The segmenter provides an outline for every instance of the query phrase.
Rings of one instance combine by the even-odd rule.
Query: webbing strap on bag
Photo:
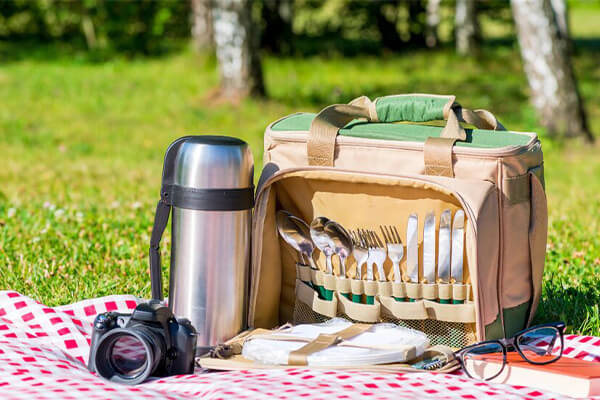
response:
[[[430,137],[426,139],[424,146],[424,153],[425,175],[435,175],[449,177],[454,177],[452,158],[452,150],[457,138],[434,137]]]
[[[308,149],[308,157],[309,165],[313,165],[332,166],[335,149],[335,138],[339,129],[353,120],[357,118],[365,118],[371,121],[371,116],[369,112],[369,107],[355,105],[351,104],[340,104],[327,107],[320,112],[311,123],[310,132],[310,136],[307,143]]]
[[[529,326],[533,319],[538,304],[540,300],[547,239],[548,219],[547,201],[543,186],[541,181],[533,171],[529,173],[531,188],[531,205],[529,235],[530,256],[533,290],[532,297],[532,301],[527,324]]]
[[[336,333],[330,334],[321,334],[314,340],[301,347],[300,349],[290,352],[288,359],[288,364],[291,365],[300,366],[307,365],[307,357],[312,354],[325,349],[331,346],[358,335],[370,329],[372,325],[364,324],[356,324],[356,323]]]
[[[328,106],[318,113],[311,124],[307,145],[308,165],[325,166],[333,166],[335,155],[335,141],[338,131],[353,120],[359,118],[363,118],[370,122],[393,122],[404,121],[423,122],[443,119],[448,121],[436,141],[431,141],[425,148],[425,159],[426,173],[432,175],[453,176],[452,163],[452,147],[457,140],[462,141],[466,140],[466,133],[459,122],[465,122],[471,124],[480,129],[497,130],[504,130],[503,125],[497,120],[493,114],[485,110],[471,110],[463,108],[455,101],[455,96],[415,94],[405,95],[386,96],[372,101],[365,95],[355,99],[348,104],[339,104]]]

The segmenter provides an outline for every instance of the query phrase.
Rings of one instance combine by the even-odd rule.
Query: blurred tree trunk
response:
[[[441,0],[427,0],[426,13],[426,32],[425,36],[426,45],[431,48],[436,47],[439,41],[438,34],[438,27],[441,19],[440,14],[440,6]]]
[[[82,15],[81,23],[82,29],[85,39],[87,47],[90,50],[96,49],[98,46],[98,42],[94,25],[92,18],[86,13]]]
[[[211,0],[191,0],[192,18],[192,28],[191,33],[197,50],[203,50],[207,48],[211,48],[213,45],[213,28],[211,10]]]
[[[214,0],[212,7],[212,15],[216,53],[221,77],[221,96],[233,99],[238,99],[247,95],[256,96],[265,96],[265,91],[261,63],[259,54],[258,37],[251,16],[251,0]]]
[[[568,137],[582,136],[590,142],[594,139],[589,128],[570,58],[570,39],[568,35],[561,35],[560,18],[555,15],[555,11],[550,0],[511,0],[513,16],[515,20],[524,69],[528,79],[531,92],[531,99],[541,121],[551,135],[556,135],[563,132]],[[566,9],[564,2],[562,6]]]
[[[459,54],[464,55],[470,54],[476,50],[478,46],[480,31],[477,15],[477,7],[476,0],[456,0],[455,19],[455,33],[456,49]]]
[[[292,49],[292,36],[293,0],[264,0],[262,4],[261,14],[264,23],[261,38],[261,47],[265,48],[276,54],[290,53]]]
[[[563,38],[569,38],[569,32],[568,17],[567,8],[566,4],[564,0],[551,0],[550,3],[554,12],[555,18],[560,36]]]

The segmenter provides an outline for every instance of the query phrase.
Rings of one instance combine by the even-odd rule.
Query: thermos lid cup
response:
[[[163,183],[162,195],[171,196],[170,201],[173,206],[182,208],[220,211],[248,209],[252,207],[253,195],[253,158],[247,143],[237,138],[221,136],[187,136],[179,139],[172,143],[166,153],[163,172]]]
[[[174,162],[174,183],[181,186],[201,189],[208,188],[247,188],[252,186],[253,172],[253,165],[252,156],[247,143],[237,138],[218,136],[192,136],[181,142],[176,154]]]

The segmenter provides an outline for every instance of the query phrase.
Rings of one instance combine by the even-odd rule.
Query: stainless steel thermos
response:
[[[165,156],[160,200],[157,207],[150,248],[150,268],[153,298],[162,300],[161,268],[159,247],[161,238],[172,210],[172,233],[169,293],[168,305],[175,316],[188,318],[197,330],[197,353],[206,352],[212,347],[236,335],[246,326],[248,283],[250,252],[251,211],[253,204],[253,158],[247,143],[236,138],[217,136],[189,136],[178,139],[170,145]]]

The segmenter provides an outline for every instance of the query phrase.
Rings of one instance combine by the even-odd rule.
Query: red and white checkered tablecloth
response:
[[[0,291],[0,399],[145,399],[230,398],[249,399],[271,397],[279,398],[332,399],[412,399],[469,399],[486,398],[511,399],[557,399],[566,397],[532,388],[487,383],[469,379],[461,373],[449,374],[419,373],[377,374],[373,373],[340,371],[317,371],[299,368],[283,370],[269,370],[199,373],[158,379],[133,387],[109,383],[86,370],[92,321],[99,312],[112,311],[128,312],[137,306],[138,298],[123,295],[87,300],[66,306],[48,307],[14,291]],[[600,337],[568,335],[565,344],[565,356],[600,362]]]

